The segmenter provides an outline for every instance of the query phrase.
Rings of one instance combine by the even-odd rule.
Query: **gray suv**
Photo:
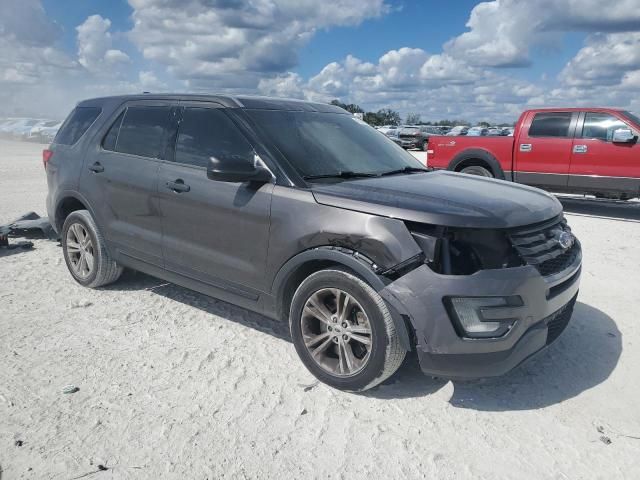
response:
[[[64,259],[72,276],[79,284],[94,288],[116,281],[124,268],[135,269],[289,323],[293,343],[304,365],[320,380],[341,390],[362,391],[381,383],[398,369],[408,351],[416,351],[423,372],[434,376],[466,378],[504,374],[557,338],[569,321],[578,290],[581,266],[581,247],[566,224],[559,201],[540,190],[497,180],[448,172],[430,172],[395,143],[338,107],[300,101],[242,96],[146,95],[92,99],[78,103],[43,156],[48,182],[47,211],[62,239]]]

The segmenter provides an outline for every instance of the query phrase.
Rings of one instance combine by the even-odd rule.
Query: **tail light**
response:
[[[49,161],[53,155],[54,152],[52,150],[48,149],[44,149],[42,152],[42,155],[43,165],[46,170],[47,165]]]

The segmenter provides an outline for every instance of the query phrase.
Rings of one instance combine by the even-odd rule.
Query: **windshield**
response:
[[[629,119],[637,125],[640,126],[640,117],[637,115],[631,112],[626,111],[622,113]]]
[[[298,112],[275,110],[244,110],[257,125],[261,133],[278,149],[293,168],[303,177],[342,174],[349,172],[363,174],[378,174],[408,168],[423,168],[425,167],[406,151],[365,123],[349,115],[332,113]]]

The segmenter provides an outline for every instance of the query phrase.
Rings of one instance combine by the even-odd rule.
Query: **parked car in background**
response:
[[[513,136],[514,134],[515,129],[512,127],[507,127],[503,129],[502,134],[504,136]]]
[[[498,127],[490,127],[489,129],[488,127],[487,135],[490,136],[502,136],[503,134],[503,129],[502,129]]]
[[[9,136],[10,131],[13,125],[18,123],[24,119],[19,119],[13,118],[11,119],[7,119],[0,123],[0,135],[5,136]]]
[[[382,133],[388,136],[397,136],[398,131],[401,127],[400,126],[392,125],[384,125],[386,126],[377,127],[376,129]]]
[[[488,134],[488,129],[483,127],[476,126],[471,128],[467,131],[467,136],[487,136]]]
[[[400,146],[406,149],[415,149],[426,150],[430,136],[438,136],[442,134],[438,127],[430,126],[404,126],[399,130],[397,139],[394,139]]]
[[[235,304],[286,323],[300,360],[319,380],[342,390],[363,391],[380,384],[399,368],[408,351],[414,351],[424,372],[432,376],[469,378],[502,375],[556,340],[569,322],[580,285],[581,249],[562,214],[562,204],[543,191],[488,179],[443,172],[428,172],[417,160],[336,105],[240,96],[136,95],[89,100],[79,103],[43,156],[48,186],[47,211],[56,231],[61,234],[62,255],[72,277],[82,286],[96,288],[116,281],[126,266]],[[290,357],[274,355],[272,369],[287,369]],[[247,355],[257,346],[246,341]]]
[[[45,120],[39,122],[31,128],[30,132],[27,136],[27,139],[31,141],[43,141],[45,136],[43,132],[55,127],[55,132],[62,123],[58,120]]]
[[[41,121],[37,119],[20,119],[9,126],[6,130],[6,132],[10,138],[19,139],[26,139],[30,132],[33,127]]]
[[[453,140],[447,137],[432,138],[429,150],[429,166],[436,169],[446,169],[459,172],[503,179],[543,188],[549,191],[588,194],[606,198],[627,199],[640,196],[640,146],[638,140],[640,133],[640,119],[636,115],[623,110],[603,108],[556,108],[524,111],[517,123],[513,137],[474,138],[469,136]]]
[[[470,127],[466,126],[455,126],[445,135],[450,136],[462,136],[467,135],[467,133]]]
[[[44,143],[51,143],[54,139],[58,131],[62,127],[62,122],[58,122],[50,127],[43,128],[40,132],[41,141]]]

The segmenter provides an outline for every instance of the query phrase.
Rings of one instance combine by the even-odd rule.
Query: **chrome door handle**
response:
[[[520,144],[519,150],[521,151],[519,152],[531,152],[532,150],[532,144]]]
[[[573,153],[587,153],[588,149],[587,145],[574,145],[573,149]]]

